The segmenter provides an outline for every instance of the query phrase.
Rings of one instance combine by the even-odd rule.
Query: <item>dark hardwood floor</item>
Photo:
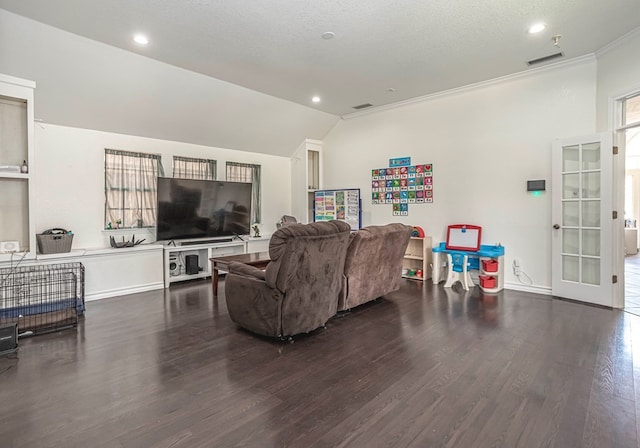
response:
[[[506,291],[496,296],[483,296],[477,288],[471,293],[405,280],[399,291],[330,321],[325,329],[297,339],[293,344],[260,338],[237,328],[227,315],[222,281],[219,300],[213,301],[209,280],[173,285],[170,289],[87,303],[88,313],[77,330],[21,339],[18,355],[0,357],[0,447],[384,447],[637,447],[640,410],[640,316],[558,300],[533,294]]]

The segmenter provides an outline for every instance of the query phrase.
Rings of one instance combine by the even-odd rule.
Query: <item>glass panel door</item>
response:
[[[562,146],[562,233],[562,280],[592,285],[600,285],[600,215],[601,149],[600,142]]]
[[[613,294],[612,272],[613,258],[613,223],[618,221],[612,220],[613,200],[612,183],[613,163],[612,138],[607,133],[589,136],[555,140],[553,144],[552,161],[552,198],[551,279],[553,295],[605,306],[612,306]]]

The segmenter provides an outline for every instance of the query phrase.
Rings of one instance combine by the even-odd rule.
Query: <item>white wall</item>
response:
[[[0,9],[0,73],[35,81],[37,85],[35,103],[36,117],[53,124],[97,130],[248,151],[290,156],[305,138],[321,139],[338,120],[336,116],[216,79],[182,69],[136,54],[81,37]]]
[[[640,27],[631,33],[602,50],[598,56],[597,87],[597,131],[607,131],[612,130],[615,123],[610,123],[612,99],[635,92],[640,92],[640,45]]]
[[[533,289],[548,293],[551,283],[550,261],[551,233],[551,143],[553,139],[593,133],[595,129],[596,62],[593,58],[558,68],[538,71],[533,74],[444,95],[389,110],[374,112],[340,122],[324,140],[324,188],[356,187],[361,189],[363,200],[363,225],[399,222],[423,227],[436,243],[444,240],[446,226],[456,222],[483,226],[482,244],[500,243],[505,246],[507,267],[517,256],[521,261],[523,269],[533,280]],[[371,169],[388,166],[388,158],[410,156],[413,164],[430,163],[434,164],[434,204],[409,205],[409,217],[393,217],[391,205],[371,205]],[[528,179],[547,179],[547,192],[537,198],[525,192]],[[506,283],[525,289],[506,267]]]
[[[270,235],[275,229],[275,224],[282,215],[290,213],[290,171],[289,158],[147,138],[46,124],[36,122],[35,181],[36,194],[35,215],[36,232],[40,233],[47,228],[58,227],[70,229],[74,232],[73,249],[104,247],[108,245],[108,233],[104,231],[104,148],[110,148],[161,154],[166,176],[171,176],[173,155],[209,158],[217,160],[218,171],[217,179],[225,180],[225,161],[260,164],[262,179],[262,216],[261,233]],[[145,237],[149,243],[154,235],[136,228],[124,232],[128,240],[133,233]]]

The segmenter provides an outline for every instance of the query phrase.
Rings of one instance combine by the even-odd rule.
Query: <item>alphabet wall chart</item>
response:
[[[421,204],[433,202],[433,164],[411,165],[410,157],[389,159],[389,168],[372,169],[372,204],[393,204],[393,216],[408,216],[408,204]]]

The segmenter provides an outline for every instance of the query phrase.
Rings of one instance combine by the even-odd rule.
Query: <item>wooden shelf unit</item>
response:
[[[432,252],[431,248],[432,242],[430,235],[423,237],[411,237],[403,259],[403,278],[406,278],[421,281],[431,278]],[[422,271],[422,276],[420,277],[416,275],[409,275],[405,272],[410,269]]]

